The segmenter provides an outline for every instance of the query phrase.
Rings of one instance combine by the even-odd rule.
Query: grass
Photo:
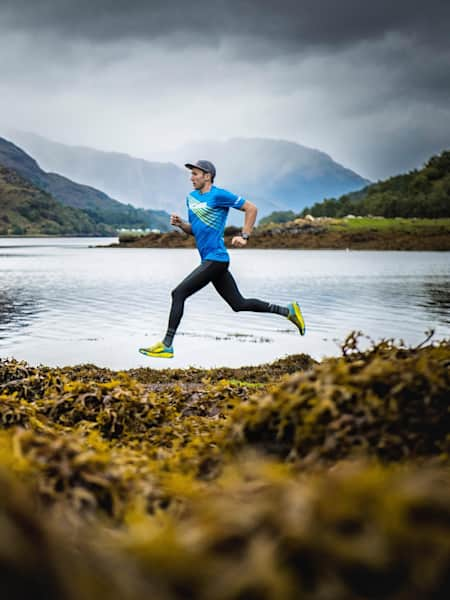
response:
[[[393,218],[359,217],[357,218],[346,218],[340,219],[328,225],[329,229],[333,231],[341,231],[346,230],[355,231],[376,230],[383,231],[420,232],[421,230],[433,228],[445,228],[450,231],[450,218],[440,219],[424,219],[402,218]]]

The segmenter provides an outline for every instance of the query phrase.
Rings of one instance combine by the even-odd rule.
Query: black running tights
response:
[[[172,302],[167,332],[164,341],[165,345],[170,346],[183,315],[185,300],[211,282],[217,291],[234,311],[248,311],[279,314],[285,316],[289,315],[287,307],[279,306],[255,298],[247,299],[242,296],[233,277],[228,269],[230,263],[208,260],[203,262],[178,285],[172,292]]]

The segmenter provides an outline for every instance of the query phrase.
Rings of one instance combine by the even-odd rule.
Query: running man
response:
[[[247,245],[256,219],[257,209],[254,204],[230,192],[212,185],[216,174],[215,166],[208,160],[199,160],[194,164],[188,163],[184,166],[191,170],[191,179],[194,189],[186,198],[189,222],[184,221],[176,214],[171,214],[171,225],[178,227],[186,233],[194,236],[201,258],[201,264],[172,291],[172,301],[167,330],[164,339],[148,348],[140,348],[139,352],[149,357],[170,358],[174,357],[173,340],[183,314],[185,300],[211,282],[217,291],[234,311],[248,311],[278,314],[288,319],[297,327],[301,335],[305,334],[305,323],[298,303],[294,301],[287,306],[281,306],[256,299],[245,299],[239,291],[235,281],[228,268],[230,259],[224,243],[224,231],[228,212],[230,207],[240,210],[245,213],[244,225],[241,234],[232,238],[232,246],[239,248]]]

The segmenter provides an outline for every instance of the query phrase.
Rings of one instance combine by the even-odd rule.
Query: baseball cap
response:
[[[213,179],[216,175],[216,169],[213,163],[207,160],[199,160],[195,163],[187,163],[186,162],[185,167],[189,169],[197,168],[203,171],[211,174],[211,175]]]

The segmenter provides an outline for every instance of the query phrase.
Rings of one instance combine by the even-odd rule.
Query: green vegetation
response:
[[[296,218],[296,214],[291,210],[287,211],[274,211],[269,215],[263,218],[258,221],[259,226],[263,226],[272,223],[285,223],[293,220]]]
[[[416,170],[404,175],[399,175],[371,185],[356,194],[347,194],[338,199],[327,199],[309,209],[305,209],[302,213],[317,216],[343,217],[348,214],[383,216],[388,218],[393,217],[439,218],[450,217],[450,151],[445,151],[441,155],[432,157],[421,170]]]
[[[392,177],[384,181],[373,184],[359,191],[343,195],[339,199],[331,198],[315,204],[310,208],[305,208],[298,216],[304,216],[310,214],[315,217],[331,217],[342,218],[349,214],[361,216],[382,216],[388,218],[398,217],[409,218],[425,218],[434,219],[450,217],[450,151],[445,151],[438,155],[432,157],[421,170],[414,170],[409,173]],[[284,223],[288,212],[276,212],[263,219],[264,223]]]
[[[438,599],[448,597],[450,557],[450,418],[448,408],[450,341],[409,348],[386,340],[361,351],[354,333],[344,343],[341,356],[316,363],[305,355],[293,356],[273,364],[236,369],[155,371],[151,369],[115,372],[90,365],[60,369],[33,367],[12,360],[0,362],[0,523],[0,581],[11,600],[31,596],[36,600],[93,600],[102,596],[114,600],[183,600],[190,597],[202,600],[287,600]]]
[[[103,206],[99,206],[83,209],[64,205],[59,202],[49,193],[33,185],[14,171],[0,164],[0,235],[83,235],[112,236],[116,235],[116,228],[122,224],[129,226],[146,228],[151,224],[157,224],[163,229],[167,228],[167,215],[162,211],[147,211],[118,203],[111,206],[107,203]]]
[[[123,230],[119,232],[119,243],[126,243],[133,242],[147,234],[143,231]]]
[[[397,232],[422,234],[428,230],[441,228],[450,231],[450,218],[434,219],[382,218],[363,217],[359,218],[355,218],[333,219],[326,223],[326,227],[336,231],[364,231],[364,230]]]
[[[116,229],[123,228],[150,229],[159,229],[165,232],[168,228],[169,222],[168,214],[164,211],[149,210],[135,207],[129,204],[126,205],[110,199],[109,202],[102,203],[97,201],[85,204],[82,210],[96,223],[106,224]]]
[[[74,182],[67,178],[55,173],[46,173],[40,168],[36,161],[17,146],[0,137],[0,165],[14,172],[25,181],[50,196],[60,204],[77,209],[87,215],[88,219],[81,217],[83,232],[86,228],[85,223],[93,223],[93,229],[99,232],[103,231],[108,235],[114,234],[120,228],[131,228],[168,230],[169,224],[169,215],[164,211],[156,211],[136,208],[129,204],[126,205],[111,198],[104,193],[92,187]],[[71,231],[67,231],[60,227],[47,224],[48,234],[57,235],[64,233],[79,234],[78,230],[75,226]],[[23,225],[17,224],[16,231],[23,229]],[[24,200],[16,195],[16,199],[20,204]],[[42,230],[40,224],[36,230]]]
[[[70,207],[63,206],[47,193],[35,187],[11,170],[0,165],[0,235],[114,235],[114,229],[105,225],[96,223],[83,211]]]

